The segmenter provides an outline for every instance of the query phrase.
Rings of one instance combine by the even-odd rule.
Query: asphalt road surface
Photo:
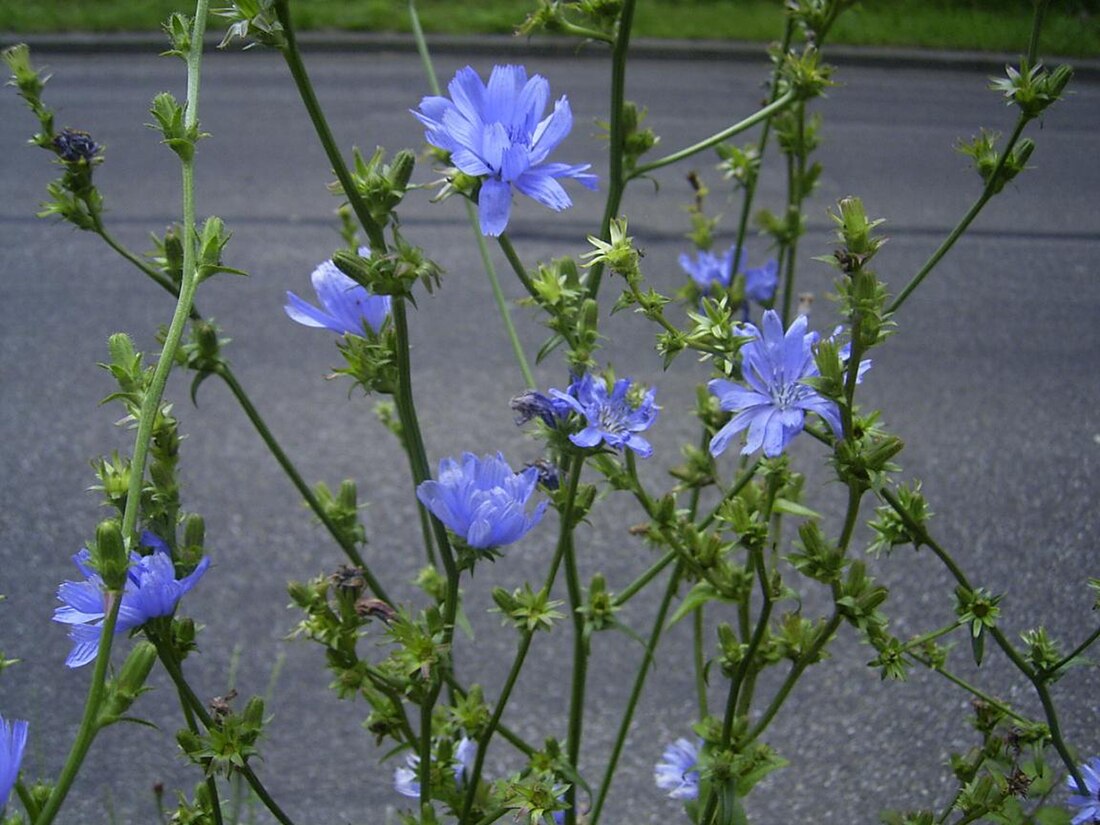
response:
[[[1029,172],[1007,187],[898,316],[899,334],[877,353],[862,396],[906,442],[903,477],[921,479],[934,512],[934,531],[976,581],[1004,596],[1004,624],[1011,636],[1040,622],[1070,647],[1096,627],[1086,577],[1100,575],[1100,279],[1100,164],[1100,85],[1081,83],[1029,131],[1038,144]],[[148,350],[172,309],[166,296],[94,237],[33,217],[55,170],[44,153],[24,145],[35,124],[11,89],[0,97],[0,498],[0,650],[25,661],[0,675],[0,713],[32,722],[23,775],[55,777],[78,721],[89,672],[64,669],[66,632],[50,621],[56,585],[75,574],[69,560],[102,518],[88,461],[130,443],[114,408],[97,406],[113,386],[101,369],[108,334],[124,329]],[[368,560],[404,600],[416,597],[407,581],[420,564],[417,529],[400,451],[372,414],[372,401],[325,377],[340,362],[330,334],[292,324],[281,311],[286,289],[309,295],[308,272],[338,246],[327,164],[281,61],[258,51],[208,56],[203,83],[197,181],[199,213],[220,215],[235,234],[225,257],[252,277],[215,279],[201,288],[198,305],[234,339],[225,352],[277,436],[309,480],[355,478],[367,500]],[[212,568],[182,608],[206,627],[187,669],[201,695],[264,693],[281,655],[260,773],[296,823],[384,823],[400,799],[362,721],[368,708],[336,700],[316,645],[284,640],[295,624],[285,585],[335,568],[342,557],[308,514],[224,386],[209,380],[192,408],[181,376],[168,387],[183,428],[184,507],[205,515]],[[952,146],[984,127],[1007,131],[1014,115],[988,87],[986,71],[879,67],[841,67],[822,111],[821,186],[809,208],[800,287],[816,292],[813,326],[831,329],[831,270],[810,260],[833,249],[826,208],[843,195],[859,194],[891,238],[876,263],[895,291],[919,268],[979,192],[979,180]],[[977,741],[965,722],[969,699],[939,677],[918,673],[907,683],[885,683],[865,664],[874,655],[845,628],[831,658],[797,689],[767,740],[791,763],[766,781],[748,802],[753,822],[874,823],[881,808],[943,804],[950,794],[945,756]],[[514,426],[507,400],[522,387],[461,207],[417,191],[400,211],[406,235],[429,249],[447,271],[441,292],[422,296],[412,320],[415,391],[430,457],[501,449],[515,466],[535,456],[539,447]],[[62,126],[85,129],[108,148],[98,175],[114,234],[138,251],[179,215],[178,165],[145,124],[150,100],[159,91],[185,92],[182,63],[153,56],[51,54],[48,98]],[[100,736],[59,822],[152,822],[154,783],[190,788],[197,779],[174,752],[179,711],[160,673],[135,711],[159,727],[118,726]],[[423,130],[408,112],[427,91],[418,59],[408,52],[311,53],[306,58],[341,146],[420,146]],[[629,69],[627,97],[644,105],[666,151],[689,144],[754,110],[768,64],[664,59],[636,61]],[[604,819],[608,824],[682,822],[679,807],[652,786],[652,764],[695,719],[686,627],[669,635],[643,700]],[[705,369],[687,357],[663,375],[645,322],[623,312],[607,321],[605,357],[623,374],[655,383],[663,412],[651,432],[656,453],[643,467],[648,483],[663,486],[680,444],[697,438],[689,409]],[[623,207],[653,283],[668,292],[680,285],[688,169],[697,168],[713,186],[712,210],[726,212],[720,242],[729,242],[734,208],[707,154],[631,187]],[[513,653],[513,637],[486,611],[489,585],[535,580],[553,547],[550,523],[464,585],[477,644],[461,641],[490,697],[495,695]],[[595,122],[605,114],[607,60],[593,52],[527,61],[573,104],[576,128],[554,159],[607,167]],[[950,581],[932,555],[903,549],[871,566],[891,591],[892,632],[905,638],[951,621]],[[507,723],[536,742],[565,734],[569,633],[539,638]],[[600,197],[574,187],[575,208],[557,215],[520,198],[513,213],[512,237],[526,262],[582,252],[603,208]],[[583,765],[597,775],[618,725],[618,698],[641,650],[621,635],[596,639]],[[619,589],[646,565],[653,553],[622,528],[642,518],[633,503],[615,493],[578,538],[584,580],[600,568]],[[1097,670],[1076,669],[1055,687],[1065,735],[1084,757],[1100,754]],[[975,674],[960,650],[952,661],[972,679],[1036,713],[1029,687],[996,654]],[[839,499],[814,444],[797,444],[811,504],[835,509]],[[438,59],[443,79],[468,62],[484,74],[502,57],[478,53]],[[783,170],[772,164],[762,180],[759,204],[779,209],[783,196]],[[516,322],[531,353],[545,336],[536,319],[521,309]],[[488,770],[496,776],[516,766],[506,747],[491,752]],[[564,369],[550,362],[537,370],[542,386],[564,386]],[[653,601],[625,610],[625,621],[646,629]],[[509,298],[522,293],[497,254]],[[828,609],[823,596],[805,602],[808,616]],[[762,261],[766,242],[753,238],[749,257]],[[425,162],[414,179],[434,179]]]

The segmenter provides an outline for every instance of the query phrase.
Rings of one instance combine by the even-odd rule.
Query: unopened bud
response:
[[[415,164],[415,155],[410,151],[405,149],[395,153],[391,166],[391,181],[395,189],[401,192],[404,192],[410,180]]]
[[[113,591],[121,591],[125,585],[129,563],[129,557],[125,547],[119,522],[113,519],[101,521],[96,530],[96,545],[92,555],[93,565],[102,578],[107,589]]]

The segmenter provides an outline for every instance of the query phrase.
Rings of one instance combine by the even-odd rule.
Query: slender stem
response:
[[[471,810],[482,770],[485,755],[518,677],[532,640],[533,630],[524,630],[521,635],[519,647],[495,707],[492,717],[478,738],[478,747],[474,766],[468,781],[468,786],[462,813],[459,822],[465,822]]]
[[[757,145],[757,167],[744,188],[733,261],[734,268],[740,266],[749,219],[759,177],[759,172],[766,149],[771,128],[771,118],[764,121]],[[785,55],[789,48],[795,25],[793,16],[788,16],[779,54]],[[778,62],[772,73],[771,88],[769,95],[769,103],[774,102],[779,94],[780,65]]]
[[[194,263],[194,185],[192,160],[181,156],[183,185],[184,243],[183,281],[179,298],[163,348],[152,378],[143,398],[131,467],[130,481],[123,516],[122,535],[129,544],[138,519],[145,464],[154,421],[160,410],[160,402],[191,307],[196,283]],[[95,666],[80,728],[57,783],[36,821],[36,825],[48,825],[57,814],[99,728],[98,714],[105,692],[105,681],[121,599],[121,592],[107,591],[107,604]],[[191,49],[188,56],[187,102],[184,115],[186,131],[191,131],[197,123],[198,90],[207,6],[207,0],[197,0]]]
[[[174,283],[162,272],[152,267],[149,263],[138,256],[119,242],[111,235],[103,224],[99,214],[93,212],[94,230],[107,244],[113,250],[140,270],[164,289],[178,298],[178,290]],[[193,318],[198,316],[198,311],[192,308]]]
[[[573,511],[585,456],[577,454],[573,457],[569,477],[565,505],[561,514],[561,525],[557,547],[549,569],[544,587],[548,594],[552,589],[558,568],[572,539],[573,521]]]
[[[1061,659],[1051,668],[1047,672],[1051,674],[1056,674],[1074,659],[1080,655],[1100,637],[1100,628],[1097,628],[1088,638],[1075,648],[1072,652]]]
[[[371,215],[352,178],[336,142],[317,98],[298,49],[295,32],[289,11],[289,0],[274,0],[274,10],[284,32],[285,45],[281,50],[319,139],[347,199],[368,237],[373,252],[380,253],[387,249],[382,229]]]
[[[203,766],[206,773],[205,783],[210,795],[212,812],[216,825],[222,825],[223,821],[216,779],[209,769],[212,760],[208,758],[203,760]],[[200,730],[192,709],[184,693],[177,687],[177,694],[187,727],[193,735],[200,736]],[[146,635],[153,643],[156,648],[159,657],[171,656],[178,669],[179,661],[172,650],[160,640],[159,636],[147,629]],[[234,817],[234,822],[238,821]]]
[[[1031,721],[1004,703],[954,674],[944,668],[935,666],[928,658],[910,651],[906,654],[926,667],[940,674],[949,681],[984,702],[998,709],[1005,714],[1011,717],[1021,724],[1027,724]]]
[[[480,231],[475,207],[467,200],[465,206],[469,222],[473,230],[482,262],[489,281],[501,320],[526,386],[532,390],[537,386],[514,325],[508,305],[502,289],[484,237]]]
[[[1035,65],[1038,53],[1040,36],[1044,18],[1048,7],[1050,4],[1050,0],[1038,0],[1035,4],[1035,12],[1033,16],[1032,27],[1029,39],[1027,55],[1027,65],[1029,68]]]
[[[715,506],[711,512],[699,525],[700,529],[706,529],[715,519],[722,506],[728,501],[732,500],[753,478],[762,459],[758,458],[752,464],[747,467],[730,488],[726,490],[721,501]]]
[[[628,601],[641,590],[666,567],[681,554],[675,549],[668,552],[652,565],[612,599],[614,607],[620,607]]]
[[[517,277],[526,290],[536,301],[540,303],[540,297],[515,249],[506,233],[502,233],[497,239],[500,247]]]
[[[503,724],[498,724],[497,728],[500,735],[521,753],[530,758],[535,752],[534,748],[508,727]],[[467,692],[458,682],[452,673],[444,672],[444,680],[454,691],[460,698],[466,698]]]
[[[788,157],[788,223],[791,215],[797,212],[800,214],[804,195],[801,184],[804,178],[806,153],[804,144],[805,134],[805,103],[801,101],[797,104],[795,113],[797,133],[796,143],[792,152]],[[782,318],[784,329],[789,325],[793,300],[795,277],[797,262],[798,235],[795,231],[787,244],[782,306]]]
[[[1066,767],[1081,789],[1085,787],[1077,765],[1064,741],[1055,709],[1045,682],[1046,673],[1037,673],[1024,659],[1004,634],[998,626],[987,628],[990,634],[1013,664],[1032,684],[1042,704],[1053,744]],[[884,488],[879,493],[900,517],[907,528],[921,543],[929,547],[948,569],[960,585],[968,590],[974,589],[965,575],[946,550],[931,538],[924,526],[914,521],[891,490]]]
[[[730,744],[740,691],[748,676],[756,668],[753,661],[766,632],[773,604],[768,583],[762,551],[758,547],[750,550],[749,560],[756,573],[760,585],[762,600],[761,609],[752,636],[733,677],[730,682],[722,729],[722,742],[725,747]]]
[[[1018,119],[1013,132],[1001,155],[995,168],[981,194],[953,230],[889,306],[887,312],[892,314],[897,311],[924,279],[955,244],[995,193],[994,189],[1009,155],[1029,119],[1022,115]]]
[[[367,566],[354,541],[344,534],[331,519],[311,489],[290,460],[228,365],[220,364],[215,372],[224,381],[269,450],[307,504],[336,541],[352,563],[363,570],[364,577],[374,594],[385,601],[390,601],[383,587]]]
[[[517,334],[489,252],[485,237],[481,234],[476,212],[470,201],[466,199],[465,204],[467,216],[475,237],[483,266],[490,283],[500,316],[524,380],[528,388],[534,389],[536,385],[522,346]],[[408,0],[408,11],[418,52],[430,87],[434,95],[441,95],[441,90],[424,34],[414,0]]]
[[[597,825],[605,801],[639,700],[661,635],[664,628],[666,616],[679,584],[684,565],[678,563],[671,576],[668,585],[655,617],[643,658],[636,675],[618,731],[593,808],[587,819],[588,825]]]
[[[432,711],[434,703],[434,697],[438,695],[438,690],[434,687],[429,693],[429,700],[421,703],[419,754],[418,768],[419,780],[419,798],[421,810],[430,807],[431,795],[431,763]]]
[[[761,122],[765,121],[791,104],[796,98],[794,91],[788,91],[750,116],[705,139],[659,159],[637,167],[630,173],[630,179],[636,178],[655,170],[687,158],[751,128]]]
[[[838,611],[834,613],[825,626],[820,630],[813,643],[793,665],[781,687],[764,713],[748,733],[742,743],[744,748],[764,731],[781,708],[804,670],[816,659],[822,648],[840,625],[842,618]]]
[[[707,684],[704,676],[705,666],[705,650],[704,633],[705,623],[704,606],[701,605],[693,611],[693,656],[694,672],[699,718],[704,719],[709,715],[708,704]]]
[[[507,814],[509,809],[501,807],[490,812],[476,823],[473,825],[491,825]]]
[[[100,728],[98,715],[106,690],[106,677],[122,594],[117,591],[109,591],[106,595],[108,604],[101,632],[100,644],[80,726],[61,773],[48,798],[34,821],[34,825],[47,825],[52,822],[59,810]]]
[[[599,237],[609,242],[611,220],[617,215],[627,181],[624,166],[624,115],[626,68],[636,0],[624,0],[612,49],[611,83],[610,92],[608,141],[609,145],[609,171],[608,194],[601,222]],[[594,299],[598,296],[604,265],[602,261],[595,264],[589,271],[587,282],[587,296]]]
[[[570,765],[579,775],[579,761],[588,660],[588,645],[584,636],[585,619],[580,610],[583,604],[573,540],[573,526],[570,522],[566,528],[568,533],[564,554],[566,582],[574,628],[573,651],[573,667],[567,742],[567,752]],[[576,783],[572,783],[566,794],[568,806],[566,813],[566,825],[577,825],[577,806]]]
[[[208,732],[216,728],[216,724],[185,678],[181,667],[172,656],[163,654],[161,644],[155,639],[151,639],[157,647],[160,660],[175,685],[180,696],[184,698]],[[237,769],[256,795],[278,821],[284,825],[295,825],[292,821],[270,795],[247,762]]]

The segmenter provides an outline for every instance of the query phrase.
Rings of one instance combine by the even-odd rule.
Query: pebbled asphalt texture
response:
[[[935,515],[931,529],[976,582],[1004,596],[1003,623],[1010,636],[1041,623],[1069,649],[1098,622],[1085,578],[1100,575],[1100,279],[1100,165],[1100,87],[1087,73],[1029,132],[1038,145],[1029,170],[997,197],[897,317],[899,333],[878,351],[860,394],[906,442],[900,478],[920,479]],[[50,622],[56,585],[76,572],[69,560],[104,515],[91,486],[90,457],[128,448],[129,434],[114,426],[118,410],[98,403],[113,387],[101,369],[107,335],[125,329],[148,351],[172,311],[168,297],[92,236],[33,217],[56,168],[25,142],[36,124],[13,92],[0,98],[0,478],[1,650],[24,661],[0,676],[0,713],[32,722],[24,776],[55,776],[77,725],[89,671],[67,671],[65,630]],[[408,581],[420,564],[416,519],[399,449],[372,414],[372,401],[325,376],[340,362],[330,334],[291,324],[281,311],[287,289],[308,296],[310,270],[338,247],[328,166],[279,58],[257,51],[210,54],[205,62],[197,177],[198,212],[222,216],[234,234],[225,258],[252,276],[210,280],[197,301],[232,340],[225,352],[275,434],[310,481],[355,478],[366,501],[367,559],[406,604],[418,599]],[[168,386],[186,438],[181,465],[185,508],[205,515],[212,568],[181,609],[206,627],[186,669],[200,695],[265,693],[276,669],[260,774],[294,821],[306,825],[387,823],[404,801],[391,790],[392,767],[360,725],[368,708],[335,698],[317,646],[285,639],[295,625],[285,583],[331,571],[342,558],[306,510],[224,386],[211,379],[191,406],[185,375]],[[833,249],[827,207],[846,194],[859,194],[891,239],[875,262],[895,292],[919,268],[978,194],[979,180],[953,146],[984,127],[1008,131],[1013,114],[988,87],[988,66],[895,58],[838,60],[837,85],[821,103],[820,187],[808,207],[799,288],[815,292],[812,325],[832,329],[832,271],[811,259]],[[764,781],[747,803],[752,822],[874,823],[882,808],[942,805],[951,797],[946,755],[978,741],[966,722],[969,699],[939,676],[917,672],[905,683],[884,682],[866,664],[874,655],[845,627],[827,660],[797,687],[766,739],[791,765]],[[522,388],[461,205],[412,192],[400,211],[404,232],[446,267],[442,290],[420,297],[412,319],[414,387],[431,462],[460,452],[502,450],[514,466],[538,456],[539,446],[513,424],[507,400]],[[153,94],[185,91],[181,63],[136,51],[69,47],[42,54],[53,76],[46,93],[61,126],[86,129],[107,149],[97,176],[116,237],[138,251],[179,215],[179,167],[145,124]],[[157,727],[117,726],[101,734],[58,822],[154,822],[153,786],[191,788],[197,778],[176,754],[173,735],[182,720],[160,672],[134,712]],[[420,147],[423,131],[408,112],[428,90],[417,57],[403,46],[360,48],[308,42],[305,57],[341,147]],[[689,144],[754,110],[769,64],[699,49],[694,53],[643,54],[628,68],[627,97],[647,107],[664,152]],[[671,628],[642,700],[604,818],[608,824],[683,822],[678,805],[655,789],[650,773],[663,748],[696,721],[687,627]],[[706,369],[685,356],[666,374],[653,350],[653,332],[639,316],[605,317],[606,358],[620,374],[656,384],[662,409],[642,475],[655,490],[665,488],[680,445],[698,439],[690,408]],[[666,293],[683,282],[676,256],[686,248],[687,170],[697,169],[712,187],[711,210],[726,213],[718,243],[729,243],[735,206],[708,153],[631,186],[623,205],[650,280]],[[463,584],[475,641],[460,637],[463,675],[496,696],[514,652],[513,636],[489,612],[489,588],[537,580],[554,545],[552,518],[542,528]],[[591,49],[566,54],[538,51],[525,62],[571,100],[576,126],[554,159],[607,169],[597,127],[609,97],[606,55]],[[901,549],[868,565],[892,593],[887,609],[897,636],[925,633],[953,618],[952,582],[930,553]],[[565,627],[539,639],[505,722],[532,741],[565,734],[570,642]],[[597,779],[618,725],[620,698],[642,649],[623,635],[595,638],[583,767]],[[573,208],[557,215],[519,198],[509,231],[527,265],[584,250],[602,211],[602,199],[576,187]],[[601,569],[619,590],[655,557],[624,528],[642,517],[624,494],[612,493],[578,536],[582,580]],[[1076,668],[1054,687],[1065,736],[1084,758],[1100,753],[1097,669]],[[1030,687],[995,653],[976,671],[961,647],[951,659],[962,675],[1038,714]],[[794,447],[811,506],[835,513],[842,499],[815,443]],[[482,72],[516,56],[486,40],[437,54],[441,79],[468,63]],[[781,209],[784,171],[771,162],[762,176],[758,205]],[[546,336],[528,309],[513,312],[528,353]],[[647,633],[656,595],[632,601],[622,618]],[[487,770],[498,777],[519,764],[503,744],[491,752]],[[564,386],[564,370],[551,359],[536,370],[541,387]],[[801,606],[809,617],[828,611],[828,597],[812,591]],[[521,289],[494,248],[507,296],[518,300]],[[747,252],[754,263],[768,255],[765,239],[752,237]],[[422,161],[414,179],[425,184],[437,177]],[[714,680],[711,708],[720,708],[722,680]],[[778,687],[774,673],[757,688],[762,696]],[[732,476],[737,460],[726,455],[718,464]]]

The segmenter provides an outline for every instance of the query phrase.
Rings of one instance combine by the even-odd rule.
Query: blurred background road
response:
[[[903,478],[922,479],[936,534],[977,582],[1000,594],[1010,636],[1041,622],[1070,649],[1096,626],[1085,578],[1100,575],[1100,278],[1100,164],[1100,84],[1084,80],[1029,132],[1038,144],[1029,171],[1006,188],[898,316],[899,334],[877,353],[862,396],[906,442]],[[0,711],[32,723],[24,776],[55,776],[77,723],[89,672],[65,670],[66,632],[50,622],[56,584],[76,573],[69,560],[105,514],[93,493],[89,458],[129,448],[129,434],[113,426],[118,410],[97,404],[113,387],[102,370],[108,334],[126,330],[149,352],[172,310],[167,296],[93,237],[33,217],[55,172],[44,153],[23,145],[36,124],[10,89],[0,103],[0,429],[0,650],[25,661],[0,678]],[[356,478],[365,501],[369,561],[404,601],[418,598],[407,582],[419,566],[418,532],[399,448],[372,414],[372,401],[325,377],[340,362],[331,335],[292,324],[281,311],[286,289],[310,296],[308,273],[339,246],[327,164],[280,59],[259,51],[208,55],[203,83],[197,198],[200,215],[217,214],[234,233],[225,259],[252,277],[214,279],[199,291],[199,305],[233,340],[224,353],[308,481]],[[343,558],[309,515],[223,385],[210,380],[192,407],[183,375],[168,387],[182,426],[184,508],[205,515],[212,568],[181,608],[207,628],[187,669],[201,695],[263,693],[282,655],[259,772],[296,822],[376,824],[403,803],[362,722],[367,706],[335,699],[317,646],[285,639],[299,617],[287,608],[286,583],[332,570]],[[896,292],[915,272],[977,195],[980,181],[953,146],[984,127],[1006,131],[1012,119],[982,70],[842,65],[822,111],[821,186],[809,207],[799,288],[815,292],[812,326],[831,329],[832,270],[810,259],[833,249],[827,208],[845,194],[859,195],[891,239],[875,263]],[[907,683],[884,683],[865,664],[874,655],[845,628],[830,661],[817,667],[785,707],[768,741],[792,764],[769,778],[749,802],[753,822],[873,823],[882,808],[943,804],[949,797],[945,756],[978,741],[964,722],[969,699],[940,678],[918,673]],[[420,298],[413,324],[414,387],[430,458],[501,449],[515,467],[537,456],[539,447],[513,425],[508,399],[522,388],[461,205],[412,192],[400,212],[405,233],[447,269],[441,292]],[[54,75],[46,91],[61,126],[85,129],[107,148],[98,174],[111,230],[134,250],[150,249],[149,237],[179,218],[179,167],[145,124],[150,99],[164,89],[184,97],[182,64],[147,55],[55,53],[40,58]],[[160,673],[135,710],[158,728],[119,727],[102,734],[59,822],[154,822],[153,783],[191,788],[196,778],[173,752],[179,711]],[[341,146],[419,147],[423,130],[408,112],[428,90],[417,57],[402,50],[305,54]],[[645,106],[666,151],[694,142],[755,109],[768,63],[668,58],[636,60],[629,69],[627,97]],[[675,627],[645,694],[605,818],[608,824],[680,821],[678,806],[654,788],[650,772],[663,747],[695,722],[686,627]],[[711,210],[727,213],[717,243],[731,242],[735,207],[706,154],[632,186],[622,206],[655,287],[669,293],[681,285],[689,169],[697,169],[712,188]],[[622,313],[607,320],[605,358],[622,374],[656,384],[663,412],[651,432],[656,454],[642,468],[649,484],[664,486],[680,444],[697,439],[690,408],[706,369],[685,357],[663,374],[644,320]],[[553,548],[550,520],[464,587],[477,645],[465,642],[488,696],[495,696],[513,654],[512,636],[487,612],[489,587],[534,580]],[[526,61],[572,103],[576,126],[554,159],[607,169],[596,122],[605,116],[608,64],[596,51]],[[870,565],[892,592],[892,631],[903,638],[951,621],[950,583],[931,554],[901,550]],[[568,640],[564,629],[537,642],[508,724],[536,742],[565,733]],[[558,215],[517,199],[510,233],[526,264],[585,251],[602,209],[601,198],[576,187],[574,208]],[[604,569],[614,590],[645,568],[653,553],[623,528],[642,519],[632,502],[614,493],[578,539],[584,580]],[[640,655],[639,645],[606,635],[596,639],[584,763],[596,776],[618,725],[616,697]],[[1064,731],[1083,758],[1100,753],[1097,670],[1075,670],[1056,686]],[[811,504],[828,509],[839,499],[815,443],[797,444]],[[1023,682],[995,654],[973,679],[1033,712],[1038,709]],[[468,63],[483,74],[507,58],[479,51],[438,58],[441,79]],[[781,209],[785,185],[779,165],[766,166],[757,205]],[[529,353],[546,335],[528,310],[514,313]],[[564,370],[551,360],[536,373],[542,386],[565,386]],[[489,754],[494,776],[517,767],[506,747]],[[625,620],[643,630],[652,604],[625,610]],[[754,264],[768,255],[765,240],[753,237],[747,251]],[[828,609],[822,596],[803,605],[809,616]],[[509,298],[522,292],[498,262]],[[435,178],[425,161],[414,180]],[[966,650],[952,660],[966,674]]]

